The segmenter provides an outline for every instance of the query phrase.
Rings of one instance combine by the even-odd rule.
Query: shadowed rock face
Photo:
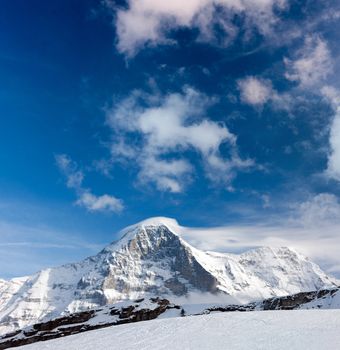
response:
[[[303,292],[288,296],[279,297],[268,299],[263,301],[261,307],[264,310],[291,310],[300,308],[303,306],[307,306],[307,308],[313,308],[321,306],[312,306],[308,307],[308,303],[319,301],[327,298],[331,300],[337,292],[339,294],[339,288],[333,288],[335,289],[330,289],[308,292]]]
[[[166,291],[164,287],[174,294],[179,296],[187,293],[190,287],[203,292],[217,292],[216,287],[217,283],[216,279],[199,264],[189,248],[183,243],[179,237],[170,231],[167,227],[162,225],[158,227],[147,227],[139,230],[136,234],[133,239],[129,240],[126,246],[121,252],[112,254],[111,258],[109,271],[104,283],[104,288],[112,288],[124,292],[141,291],[141,286],[132,287],[130,281],[122,279],[120,274],[125,265],[130,270],[125,273],[135,278],[142,278],[146,271],[155,271],[153,283],[143,287],[147,291],[158,294]],[[131,256],[135,264],[131,264]],[[162,273],[166,270],[166,274]],[[158,289],[158,285],[162,282]]]
[[[287,310],[306,309],[325,308],[323,309],[332,308],[340,308],[340,304],[337,304],[336,297],[340,295],[340,287],[320,290],[317,291],[303,292],[291,295],[266,299],[262,301],[249,303],[244,305],[231,305],[214,307],[206,309],[205,312],[212,312],[216,311],[225,312],[237,311],[274,310]]]

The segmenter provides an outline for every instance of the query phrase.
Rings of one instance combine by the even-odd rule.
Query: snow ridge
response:
[[[0,280],[0,333],[7,333],[15,329],[60,316],[126,300],[159,296],[177,302],[196,303],[211,298],[226,303],[244,303],[267,298],[332,287],[337,283],[328,276],[315,264],[296,252],[288,248],[275,248],[265,247],[252,250],[240,255],[203,252],[191,246],[178,235],[178,225],[175,220],[164,218],[152,218],[124,229],[121,233],[123,237],[118,241],[111,244],[99,253],[80,262],[43,270],[29,277],[7,281]]]

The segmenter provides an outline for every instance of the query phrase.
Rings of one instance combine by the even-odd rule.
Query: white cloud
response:
[[[333,194],[323,193],[311,198],[305,202],[294,206],[292,216],[285,215],[277,221],[264,220],[261,217],[261,223],[255,221],[251,224],[237,225],[229,225],[218,227],[202,228],[204,227],[180,227],[181,236],[194,246],[204,250],[213,250],[223,252],[233,252],[237,253],[245,251],[251,248],[263,246],[271,246],[275,247],[286,246],[293,248],[320,264],[322,268],[340,278],[340,257],[339,253],[340,245],[340,203]]]
[[[328,225],[336,223],[340,224],[340,204],[336,196],[332,194],[328,193],[320,193],[295,207],[297,211],[297,215],[296,220],[304,226],[308,227],[312,227],[316,225],[319,227],[326,224]]]
[[[247,77],[238,81],[238,85],[240,92],[241,96],[241,100],[245,103],[253,105],[262,105],[268,101],[271,97],[273,90],[272,85],[270,81],[265,79],[261,79],[251,76]]]
[[[106,194],[99,196],[94,195],[88,191],[84,191],[80,196],[76,203],[81,206],[85,207],[90,211],[107,211],[118,212],[123,209],[122,201],[112,196]]]
[[[67,156],[64,154],[60,154],[62,155],[56,155],[55,159],[58,167],[63,173],[66,177],[67,183],[67,187],[75,189],[79,189],[81,188],[84,177],[84,176],[83,172],[77,169],[77,165]]]
[[[210,250],[224,252],[233,252],[237,253],[245,251],[249,249],[264,246],[278,247],[287,246],[295,249],[311,259],[315,262],[320,264],[322,268],[340,278],[340,259],[339,255],[340,243],[339,233],[340,225],[335,225],[327,227],[327,234],[325,234],[324,229],[317,226],[308,228],[281,223],[278,225],[262,225],[258,224],[248,225],[231,225],[213,228],[184,228],[182,232],[183,238],[196,247],[205,250]]]
[[[107,194],[99,196],[92,194],[90,190],[83,187],[83,183],[84,175],[82,171],[78,169],[77,164],[70,159],[67,155],[63,154],[55,156],[57,165],[60,170],[66,178],[67,184],[68,187],[74,189],[78,197],[76,204],[85,208],[90,211],[99,211],[120,212],[123,208],[123,202],[119,199]]]
[[[324,81],[331,72],[332,70],[332,58],[327,43],[323,39],[315,35],[313,36],[307,36],[305,40],[304,45],[297,53],[296,58],[292,60],[286,58],[285,62],[287,70],[285,77],[289,80],[298,82],[301,87],[307,88],[312,87]]]
[[[282,109],[289,110],[291,103],[291,97],[286,93],[280,94],[273,88],[272,83],[269,79],[264,79],[253,76],[249,76],[243,79],[239,79],[237,83],[240,91],[240,97],[242,102],[251,105],[255,106],[260,107],[267,103],[271,103],[272,107],[278,109]]]
[[[274,9],[283,9],[286,4],[286,0],[189,0],[184,2],[180,0],[165,1],[153,0],[128,0],[128,5],[126,9],[120,9],[116,11],[116,4],[108,0],[104,2],[112,11],[116,12],[115,19],[116,30],[118,38],[117,47],[120,52],[130,57],[146,45],[153,46],[160,44],[166,44],[174,42],[169,37],[170,31],[181,27],[197,28],[199,32],[199,40],[207,41],[211,43],[217,40],[215,31],[217,26],[224,35],[221,41],[222,44],[226,45],[236,37],[238,29],[233,20],[236,14],[243,18],[249,28],[255,27],[263,34],[268,34],[271,30],[271,28],[278,20],[274,13]]]
[[[325,97],[331,104],[334,110],[334,117],[330,124],[329,145],[329,150],[326,174],[329,178],[340,180],[340,92],[335,88],[325,84],[333,68],[333,60],[326,41],[316,35],[306,37],[304,45],[298,52],[294,60],[285,59],[287,70],[285,75],[287,79],[298,82],[300,87],[310,90]]]
[[[332,123],[331,122],[329,141],[330,147],[330,151],[328,157],[328,162],[326,174],[331,178],[335,179],[340,181],[340,92],[336,89],[332,87],[328,86],[324,86],[321,91],[324,96],[329,100],[333,107],[335,112]]]
[[[181,159],[177,160],[163,160],[155,158],[151,156],[149,157],[141,158],[141,170],[139,176],[142,182],[155,182],[157,188],[162,191],[167,191],[171,192],[176,193],[182,192],[185,181],[192,172],[192,168],[189,162],[185,160]]]
[[[140,169],[139,178],[141,182],[154,182],[159,190],[166,190],[172,192],[181,192],[185,184],[189,181],[193,168],[185,154],[189,152],[194,152],[200,155],[207,175],[211,180],[229,183],[237,170],[249,168],[254,163],[250,160],[243,160],[239,157],[236,144],[236,136],[231,133],[225,125],[208,119],[203,116],[206,110],[214,101],[190,87],[185,87],[182,93],[171,93],[166,95],[154,94],[144,94],[140,91],[136,91],[111,109],[107,111],[107,120],[114,133],[114,141],[112,145],[112,154],[114,158],[130,159],[136,162]],[[220,153],[221,144],[227,145],[230,153],[229,158],[223,158]]]
[[[311,91],[322,96],[328,100],[334,109],[334,115],[329,128],[329,148],[327,166],[325,174],[330,178],[340,181],[340,94],[339,90],[329,85],[325,85],[330,78],[334,64],[332,56],[326,41],[319,36],[315,35],[306,37],[304,45],[298,52],[295,60],[285,59],[287,70],[285,77],[292,81],[297,81],[300,87]]]

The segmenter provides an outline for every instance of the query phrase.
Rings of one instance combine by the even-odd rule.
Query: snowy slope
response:
[[[249,312],[279,310],[324,309],[330,309],[339,308],[339,295],[340,288],[332,288],[308,292],[302,292],[292,295],[287,296],[275,297],[261,301],[241,305],[216,303],[192,304],[184,304],[180,305],[172,303],[168,300],[159,298],[143,299],[132,301],[128,300],[114,304],[108,304],[102,307],[76,313],[25,327],[18,331],[0,337],[0,349],[4,349],[67,336],[106,327],[149,320],[185,316],[202,315],[219,312],[225,312],[230,313],[244,311]]]
[[[322,298],[316,298],[313,300],[309,302],[302,305],[301,305],[300,309],[340,309],[340,289],[336,289],[335,288],[334,293],[329,293],[325,296]]]
[[[179,350],[186,349],[204,349],[257,350],[300,350],[304,349],[315,350],[323,349],[334,350],[339,349],[340,339],[340,310],[302,310],[297,311],[275,311],[240,313],[224,313],[149,321],[140,323],[123,325],[96,330],[63,338],[37,343],[16,348],[26,350],[90,350],[94,349],[109,350],[114,349],[127,350],[138,349],[142,350],[152,349],[156,350],[167,349]]]
[[[279,248],[261,247],[239,255],[214,253],[210,252],[196,252],[198,259],[206,269],[218,279],[219,283],[219,289],[235,297],[242,302],[248,302],[252,300],[256,300],[268,298],[272,296],[279,296],[292,294],[304,291],[309,291],[331,286],[337,283],[330,278],[316,265],[300,254],[290,248],[284,247]]]
[[[239,255],[204,252],[192,247],[176,233],[176,221],[163,218],[154,218],[129,227],[122,232],[123,236],[118,242],[114,242],[99,253],[80,262],[43,270],[32,276],[20,280],[0,281],[0,333],[5,333],[24,326],[64,314],[80,311],[127,299],[131,300],[143,297],[160,296],[175,302],[184,303],[183,298],[191,303],[212,299],[227,303],[247,302],[266,298],[331,287],[337,283],[321,271],[319,267],[298,253],[288,248],[261,248]]]
[[[29,277],[23,277],[21,278],[15,278],[10,281],[8,281],[0,279],[0,309],[9,302],[10,299],[17,293],[28,278]]]

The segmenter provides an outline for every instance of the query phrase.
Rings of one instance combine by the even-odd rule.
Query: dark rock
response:
[[[169,300],[157,298],[152,298],[151,301],[157,305],[154,309],[137,309],[138,305],[132,305],[119,309],[115,307],[107,307],[108,311],[104,314],[108,315],[108,319],[106,323],[91,324],[85,323],[89,320],[94,317],[100,312],[106,310],[101,309],[86,311],[77,313],[67,316],[54,319],[47,322],[37,323],[31,327],[8,334],[0,338],[0,350],[48,340],[66,336],[95,329],[128,323],[154,319],[167,310],[173,308],[179,309],[180,306],[170,304]]]

